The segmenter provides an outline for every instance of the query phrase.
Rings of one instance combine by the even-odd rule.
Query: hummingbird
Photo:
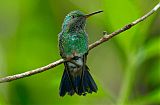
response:
[[[67,16],[66,16],[62,25],[62,30],[58,35],[58,39],[59,45],[60,55],[63,59],[67,60],[64,64],[65,67],[64,70],[60,85],[59,90],[59,95],[63,97],[66,93],[71,96],[75,94],[75,93],[81,96],[81,95],[85,96],[88,93],[97,92],[98,89],[96,84],[91,75],[88,67],[86,64],[87,57],[89,48],[88,47],[88,36],[85,30],[86,20],[89,17],[102,12],[104,11],[97,11],[89,14],[85,14],[82,12],[78,10],[70,12]]]

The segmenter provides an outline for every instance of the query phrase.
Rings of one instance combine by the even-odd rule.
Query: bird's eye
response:
[[[75,18],[75,16],[72,16],[72,18]]]

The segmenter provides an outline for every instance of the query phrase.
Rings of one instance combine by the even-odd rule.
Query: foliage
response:
[[[66,95],[65,97],[61,98],[58,94],[60,82],[63,70],[63,65],[59,66],[50,71],[8,83],[0,84],[0,105],[29,105],[33,104],[44,105],[89,105],[114,105],[112,104],[121,105],[160,105],[160,30],[160,18],[159,11],[143,22],[137,25],[133,28],[127,31],[96,48],[89,53],[87,65],[90,67],[90,71],[98,84],[99,89],[98,93],[90,95],[89,93],[86,97],[75,95],[71,97]],[[90,43],[94,42],[102,36],[102,33],[105,29],[108,33],[112,32],[130,22],[138,18],[147,12],[158,3],[158,0],[151,1],[141,0],[112,0],[98,1],[94,0],[90,1],[82,0],[61,0],[57,1],[53,0],[14,0],[14,2],[1,0],[0,3],[0,77],[13,74],[19,73],[39,67],[43,66],[60,58],[57,43],[57,35],[61,30],[61,25],[66,14],[71,11],[78,9],[86,13],[89,13],[98,10],[104,10],[104,13],[96,15],[88,20],[86,29],[89,36]]]

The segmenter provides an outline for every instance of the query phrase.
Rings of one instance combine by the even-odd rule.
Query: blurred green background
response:
[[[59,85],[64,67],[61,65],[51,70],[32,76],[7,83],[0,84],[0,105],[160,105],[160,10],[159,10],[146,20],[135,26],[131,29],[113,38],[109,41],[97,47],[89,52],[87,64],[90,68],[90,72],[94,77],[99,89],[97,94],[89,94],[84,97],[75,95],[71,97],[67,95],[63,98],[59,96]],[[92,43],[103,36],[102,32],[106,31],[110,33],[133,21],[151,10],[160,0],[94,0],[90,1],[82,0],[10,0],[0,0],[0,77],[20,73],[43,66],[60,59],[58,48],[57,36],[60,31],[63,20],[66,14],[73,10],[80,10],[87,14],[97,10],[104,10],[104,12],[88,19],[86,29],[89,36],[89,42]]]

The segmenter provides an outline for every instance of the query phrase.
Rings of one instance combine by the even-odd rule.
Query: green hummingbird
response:
[[[63,59],[67,59],[68,61],[64,63],[65,68],[63,74],[60,85],[59,89],[60,91],[59,92],[60,96],[64,96],[67,93],[72,96],[75,93],[79,95],[83,95],[84,96],[88,93],[97,92],[98,89],[96,84],[91,75],[89,72],[89,69],[86,64],[87,57],[88,51],[88,36],[85,30],[86,20],[89,17],[94,15],[95,14],[103,12],[101,11],[94,12],[90,14],[85,14],[80,11],[76,10],[69,13],[65,18],[62,26],[62,30],[59,34],[58,37],[60,54]]]

